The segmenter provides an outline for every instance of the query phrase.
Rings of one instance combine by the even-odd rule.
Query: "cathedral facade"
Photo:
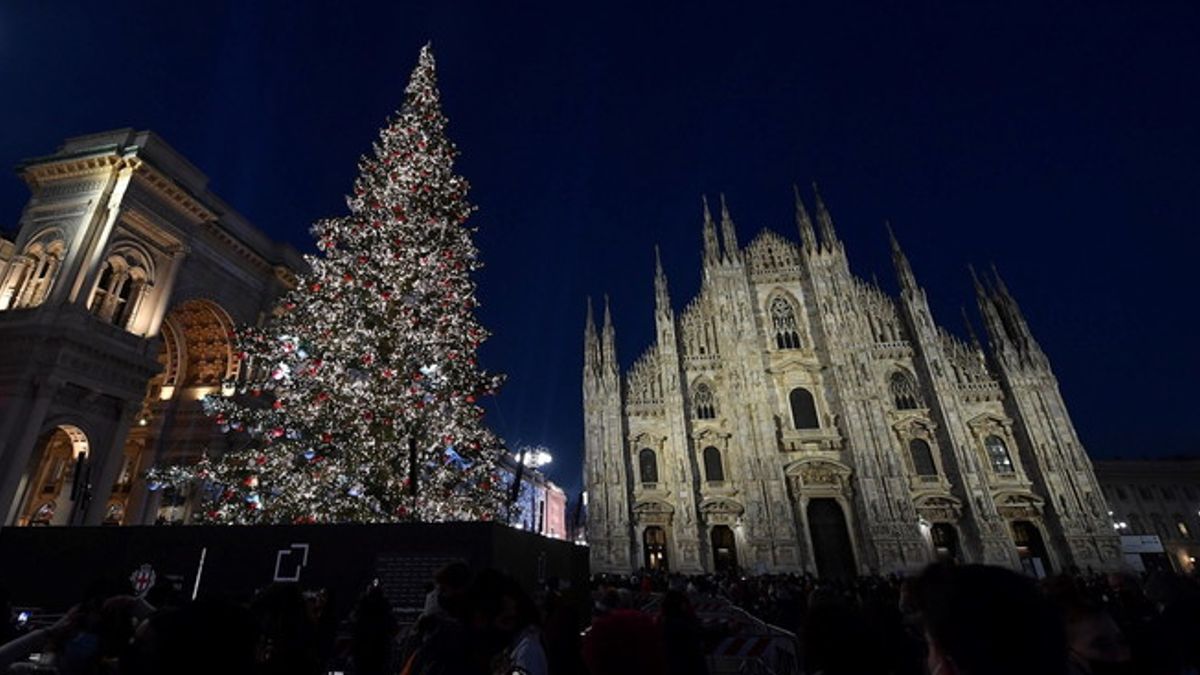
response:
[[[233,394],[222,386],[237,376],[239,364],[231,344],[235,325],[257,323],[304,265],[297,251],[269,239],[208,189],[205,175],[153,133],[124,129],[68,139],[54,154],[22,162],[18,171],[32,191],[13,240],[0,242],[0,525],[116,525],[185,520],[189,497],[149,485],[140,477],[154,464],[196,459],[202,452],[223,450],[228,442],[202,410],[200,400],[208,394]]]
[[[851,273],[843,245],[818,194],[812,218],[797,192],[795,207],[798,243],[767,230],[742,247],[723,199],[718,224],[705,203],[703,217],[703,279],[700,293],[676,313],[660,263],[654,277],[656,341],[623,373],[618,363],[608,303],[598,330],[589,304],[584,348],[585,482],[589,501],[587,531],[593,572],[627,573],[642,567],[693,573],[740,569],[751,572],[811,572],[828,577],[911,571],[939,558],[1010,566],[1038,576],[1071,567],[1103,569],[1119,564],[1120,548],[1094,469],[1077,435],[1048,359],[1034,338],[1017,303],[997,274],[974,281],[988,346],[955,336],[935,322],[924,290],[894,236],[890,245],[901,292],[896,298]]]

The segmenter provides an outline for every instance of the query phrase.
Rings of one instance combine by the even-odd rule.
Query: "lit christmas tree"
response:
[[[223,523],[368,522],[486,520],[497,516],[505,498],[496,465],[502,451],[499,440],[484,427],[477,397],[494,393],[503,378],[483,372],[476,364],[476,350],[488,334],[475,319],[476,298],[471,273],[481,267],[467,220],[474,208],[466,199],[468,183],[452,171],[457,149],[443,134],[447,121],[440,108],[433,55],[428,45],[422,49],[399,114],[382,130],[372,156],[362,158],[347,216],[317,222],[312,229],[322,255],[307,257],[312,270],[283,298],[275,317],[263,328],[239,331],[243,375],[238,396],[206,398],[205,407],[222,428],[246,447],[195,464],[155,470],[148,479],[165,485],[189,482],[203,488],[198,521]]]

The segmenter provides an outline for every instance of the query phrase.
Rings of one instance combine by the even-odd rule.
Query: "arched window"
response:
[[[1010,474],[1014,473],[1014,467],[1008,450],[1003,440],[999,436],[992,435],[985,438],[985,446],[991,467],[996,474]]]
[[[922,406],[922,400],[915,380],[910,373],[900,370],[891,373],[889,380],[889,387],[896,409],[901,410],[915,409]]]
[[[124,328],[128,328],[136,315],[144,291],[152,282],[151,276],[152,268],[148,258],[136,248],[125,245],[102,263],[102,268],[89,305],[89,310],[103,320]]]
[[[710,386],[706,383],[700,383],[695,386],[693,393],[694,414],[697,419],[715,419],[716,415],[715,408],[715,397]]]
[[[778,349],[797,349],[801,347],[799,332],[794,309],[791,303],[783,297],[777,297],[772,301],[769,309],[775,338],[775,342]]]
[[[789,401],[793,420],[794,428],[799,429],[815,429],[820,427],[814,399],[811,393],[807,389],[797,387],[790,392]]]
[[[113,284],[115,273],[113,263],[106,261],[103,265],[96,288],[89,306],[89,310],[95,314],[100,314],[102,309],[106,304],[106,299],[109,294],[109,289]]]
[[[909,441],[909,448],[914,468],[918,476],[937,476],[938,474],[929,443],[921,438],[915,438]]]
[[[644,448],[639,453],[639,474],[642,483],[658,483],[656,454],[651,448]]]
[[[704,462],[706,481],[725,481],[721,454],[719,449],[713,446],[704,447],[703,454],[703,460]]]
[[[19,270],[13,284],[10,305],[15,308],[37,307],[44,302],[54,284],[66,250],[63,240],[57,239],[56,230],[38,236],[36,241],[27,247],[23,256],[13,261],[13,265]]]

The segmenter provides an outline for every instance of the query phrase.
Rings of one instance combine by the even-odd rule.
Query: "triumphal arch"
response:
[[[225,440],[200,408],[203,396],[225,392],[239,369],[231,341],[234,326],[259,322],[303,267],[302,257],[292,247],[272,241],[208,189],[206,176],[152,132],[124,129],[68,139],[54,154],[21,162],[18,171],[32,192],[13,239],[0,241],[0,525],[138,524],[181,519],[186,498],[148,485],[141,477],[153,464],[194,458],[202,452],[222,450]]]

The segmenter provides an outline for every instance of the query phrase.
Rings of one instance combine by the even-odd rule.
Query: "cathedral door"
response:
[[[649,570],[657,570],[668,571],[668,566],[666,543],[666,534],[664,528],[657,526],[650,526],[645,528],[643,536],[644,567]]]
[[[950,562],[959,560],[958,532],[950,523],[935,523],[932,527],[930,533],[937,560]]]
[[[1012,526],[1012,531],[1022,568],[1026,573],[1037,578],[1043,578],[1051,573],[1051,567],[1042,536],[1037,527],[1028,521],[1013,521]]]
[[[737,568],[736,546],[734,534],[728,526],[718,525],[711,529],[711,540],[714,559],[714,565],[713,569],[715,573],[734,572]]]
[[[818,574],[822,579],[848,579],[855,577],[855,564],[853,551],[843,510],[836,500],[829,498],[819,498],[810,500],[807,509],[807,517]]]

